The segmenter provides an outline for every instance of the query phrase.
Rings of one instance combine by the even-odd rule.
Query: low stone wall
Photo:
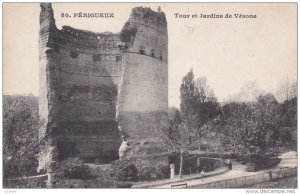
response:
[[[230,170],[226,167],[222,167],[214,171],[206,173],[206,174],[202,176],[200,173],[198,174],[186,176],[185,175],[182,179],[176,178],[172,180],[166,180],[151,182],[146,182],[137,184],[132,186],[131,188],[149,188],[158,186],[173,183],[181,183],[190,180],[203,178],[217,175],[222,174]]]
[[[3,181],[3,187],[6,188],[45,188],[46,186],[46,182],[48,178],[49,177],[45,174],[41,175],[40,175],[28,177],[24,177],[12,179],[8,179]]]

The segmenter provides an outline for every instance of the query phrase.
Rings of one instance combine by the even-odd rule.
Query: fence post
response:
[[[48,172],[47,175],[47,183],[46,184],[47,188],[52,188],[53,186],[53,172]]]
[[[175,177],[175,164],[170,164],[170,179],[174,179]]]

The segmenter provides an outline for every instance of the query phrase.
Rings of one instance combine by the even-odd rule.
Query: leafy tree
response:
[[[279,147],[278,146],[277,144],[280,137],[279,130],[281,125],[280,121],[279,110],[279,105],[274,95],[269,93],[268,94],[261,96],[259,96],[256,104],[255,105],[254,110],[255,118],[258,123],[259,127],[265,134],[265,141],[266,147],[267,149]],[[276,153],[276,150],[272,150],[275,151]]]
[[[241,103],[231,102],[227,104],[225,104],[222,108],[222,114],[220,115],[220,119],[218,123],[220,133],[224,134],[224,145],[228,150],[232,151],[236,154],[242,156],[244,156],[243,150],[245,150],[244,140],[245,130],[245,125],[247,121],[250,117],[251,116],[251,112],[250,108],[245,104],[247,103]]]
[[[184,156],[189,153],[187,152],[192,149],[198,143],[196,134],[197,132],[194,128],[190,128],[185,122],[181,120],[178,114],[175,114],[173,121],[170,122],[170,126],[167,134],[167,138],[164,141],[165,145],[166,145],[169,152],[178,154],[180,157],[179,177],[181,178],[182,176],[182,172]]]
[[[279,129],[280,125],[278,115],[278,103],[275,98],[272,94],[266,94],[258,97],[257,101],[252,103],[232,103],[228,104],[223,107],[223,116],[222,121],[225,128],[225,133],[227,137],[227,145],[237,154],[245,158],[247,158],[252,169],[258,169],[261,162],[262,157],[269,153],[273,153],[277,151],[273,149],[277,147],[279,136]]]
[[[196,109],[196,112],[198,120],[198,127],[202,127],[204,125],[208,122],[212,120],[219,114],[220,108],[219,103],[218,103],[213,90],[211,89],[207,83],[207,81],[206,77],[199,77],[199,78],[195,80],[195,97],[197,101],[196,102],[194,109]]]
[[[188,152],[196,147],[200,150],[201,141],[205,133],[200,129],[207,129],[203,127],[205,123],[212,119],[217,115],[219,106],[216,99],[212,89],[208,86],[207,81],[205,77],[201,77],[194,81],[194,76],[192,68],[187,74],[187,75],[183,77],[182,82],[180,89],[180,97],[181,101],[180,106],[180,113],[177,109],[174,114],[174,118],[170,120],[169,124],[169,128],[165,142],[170,152],[176,153],[180,155],[180,167],[179,174],[181,178],[182,172],[183,158]]]
[[[286,148],[296,150],[297,148],[297,87],[297,82],[295,81],[291,81],[291,79],[287,78],[282,80],[278,83],[278,87],[276,93],[276,97],[281,104],[280,105],[280,111],[281,131],[280,129],[281,144],[282,148]]]
[[[181,102],[180,107],[182,118],[188,125],[194,124],[191,127],[201,128],[204,124],[211,120],[215,118],[219,113],[220,108],[214,93],[207,83],[206,77],[199,77],[194,82],[194,76],[192,68],[188,74],[183,78],[180,90],[180,96]]]
[[[192,68],[183,79],[180,89],[180,94],[181,102],[180,106],[182,121],[184,121],[189,128],[196,129],[197,133],[194,134],[198,140],[198,148],[200,151],[201,143],[201,139],[209,133],[208,128],[204,127],[207,123],[215,118],[219,114],[220,108],[219,103],[218,103],[213,91],[209,86],[205,77],[200,77],[194,81],[194,76]]]
[[[280,114],[281,128],[280,132],[281,142],[281,146],[290,149],[296,150],[297,148],[297,98],[292,98],[294,99],[284,101],[280,106]]]
[[[195,80],[195,90],[196,94],[195,94],[197,98],[199,103],[210,102],[216,102],[217,100],[215,96],[214,92],[209,86],[207,82],[207,81],[206,77],[200,77]]]
[[[3,96],[3,146],[4,174],[4,178],[17,177],[27,175],[34,174],[36,170],[37,164],[36,154],[38,153],[38,131],[41,124],[38,113],[38,101],[36,97],[30,96]]]
[[[191,68],[190,72],[188,72],[186,76],[183,77],[182,82],[180,89],[180,97],[181,101],[180,106],[181,116],[182,120],[188,123],[188,121],[195,120],[197,115],[196,114],[195,106],[197,105],[197,98],[195,94],[195,87],[193,70]]]

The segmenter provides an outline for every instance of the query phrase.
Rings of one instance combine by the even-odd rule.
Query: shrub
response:
[[[116,178],[116,180],[121,181],[137,181],[138,179],[138,171],[134,164],[132,163],[131,159],[127,158],[123,158],[113,162],[110,171],[110,176],[112,176]]]
[[[68,158],[68,159],[63,161],[59,164],[58,173],[60,175],[64,178],[73,179],[90,179],[95,177],[91,174],[91,171],[89,167],[82,162],[84,161],[77,159],[79,158]]]
[[[156,170],[155,167],[152,167],[149,162],[144,160],[138,159],[134,159],[133,162],[136,167],[138,171],[138,177],[140,181],[148,180],[152,180],[150,179],[156,177],[155,174]]]
[[[248,165],[246,170],[251,172],[260,170],[270,168],[274,166],[278,165],[281,160],[282,159],[270,157],[269,156],[265,156],[261,157],[262,156],[255,156],[257,157],[252,157],[250,162],[246,164]]]
[[[115,180],[120,181],[146,181],[164,178],[167,178],[169,173],[169,168],[168,166],[164,166],[160,164],[152,165],[147,161],[145,160],[134,158],[122,158],[112,163],[110,171],[110,176],[115,177]]]

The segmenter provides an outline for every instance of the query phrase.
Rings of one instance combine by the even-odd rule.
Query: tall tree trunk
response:
[[[182,178],[182,174],[183,160],[183,154],[180,154],[180,163],[179,176],[180,180]]]

